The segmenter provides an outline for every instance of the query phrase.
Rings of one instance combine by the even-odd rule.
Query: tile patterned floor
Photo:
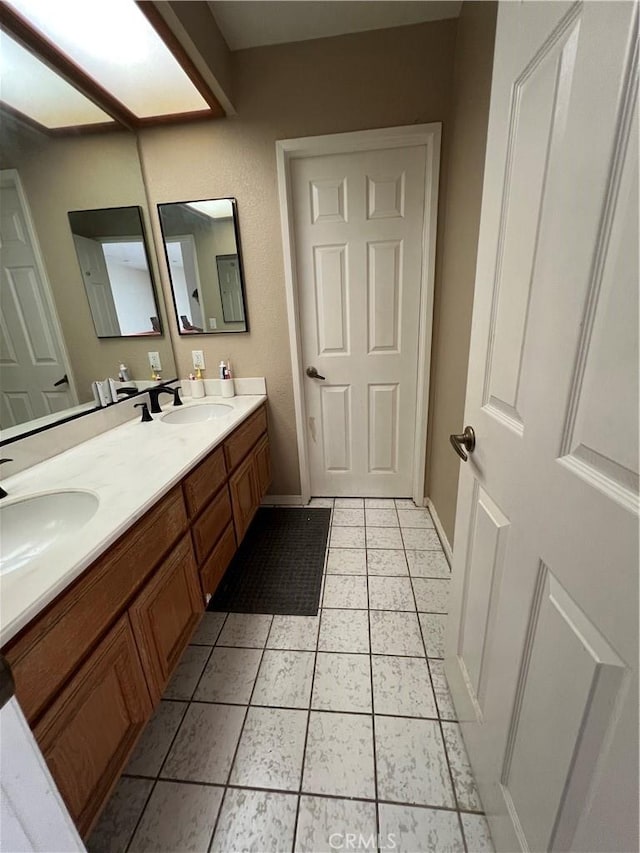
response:
[[[312,503],[334,509],[319,617],[206,613],[87,846],[92,853],[136,851],[221,851],[278,851],[385,850],[414,851],[485,853],[493,848],[448,691],[442,661],[444,624],[449,592],[449,569],[430,515],[409,500],[369,499],[315,499]]]

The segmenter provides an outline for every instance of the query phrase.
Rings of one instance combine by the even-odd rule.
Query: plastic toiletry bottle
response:
[[[219,379],[222,380],[226,378],[225,376],[226,366],[224,361],[221,361],[219,367]]]
[[[224,370],[224,376],[220,381],[221,395],[225,398],[235,397],[235,392],[234,381],[231,376],[230,361],[226,365],[222,363]]]
[[[120,363],[119,368],[119,375],[118,373],[119,379],[123,382],[130,382],[130,376],[128,368],[124,363]]]

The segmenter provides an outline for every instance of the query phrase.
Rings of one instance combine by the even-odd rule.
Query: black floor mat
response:
[[[316,615],[318,611],[331,511],[326,508],[260,508],[207,609],[213,611],[294,615]]]

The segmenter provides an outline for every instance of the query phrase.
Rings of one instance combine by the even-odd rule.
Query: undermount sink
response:
[[[233,411],[233,407],[229,405],[223,404],[211,403],[179,408],[170,411],[161,416],[161,421],[172,424],[189,424],[210,421],[218,418],[223,417]]]
[[[97,513],[99,498],[91,492],[76,490],[68,490],[32,496],[7,503],[0,503],[0,529],[1,533],[0,576],[20,569],[61,541],[79,531]]]

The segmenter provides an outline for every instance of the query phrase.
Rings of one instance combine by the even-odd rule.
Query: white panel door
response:
[[[465,418],[476,431],[476,449],[461,466],[455,537],[452,604],[447,630],[445,666],[470,757],[498,850],[638,851],[638,153],[636,3],[503,3],[498,15]]]
[[[97,337],[121,337],[121,330],[106,262],[101,242],[74,234],[73,237],[86,292],[90,307]]]
[[[225,256],[217,256],[217,268],[223,313],[223,319],[225,323],[234,322],[244,322],[244,315],[239,260],[237,255],[227,255]]]
[[[39,253],[35,236],[30,225],[30,216],[22,195],[17,174],[13,169],[0,173],[0,369],[2,373],[1,412],[1,427],[6,428],[64,410],[78,403],[68,381],[57,386],[53,384],[70,374],[53,306],[39,261]]]
[[[307,421],[311,492],[315,495],[411,496],[416,412],[417,368],[425,194],[426,146],[410,147],[294,159],[291,169],[297,280],[300,314],[303,367],[314,367],[323,380],[306,377],[304,385]]]

